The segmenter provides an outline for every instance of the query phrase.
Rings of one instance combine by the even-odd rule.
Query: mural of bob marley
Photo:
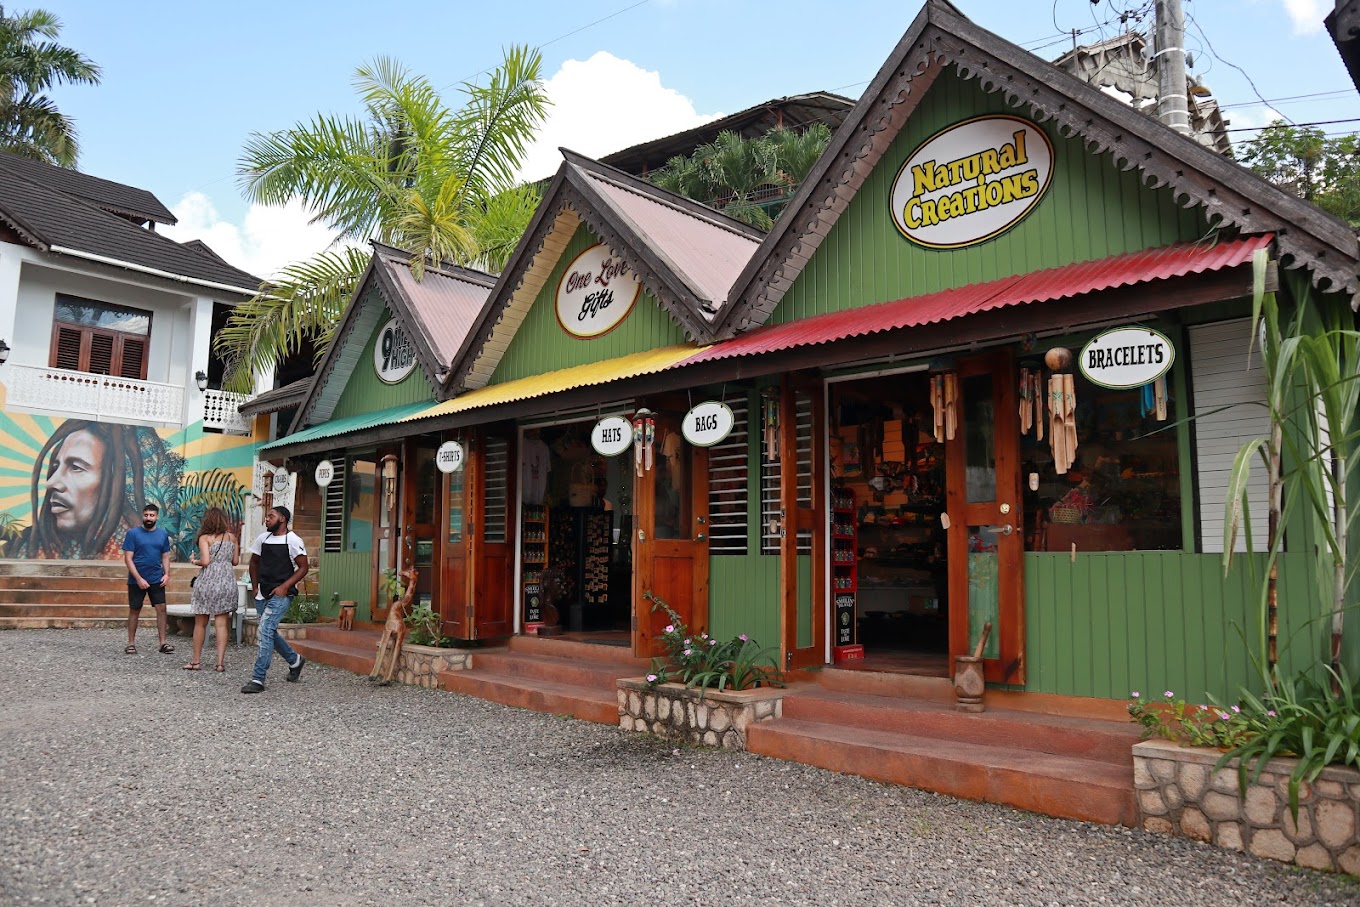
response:
[[[31,491],[32,525],[25,529],[18,549],[25,557],[71,559],[119,559],[126,528],[138,523],[144,503],[156,503],[166,512],[177,500],[184,462],[151,428],[68,419],[53,432],[34,461]]]

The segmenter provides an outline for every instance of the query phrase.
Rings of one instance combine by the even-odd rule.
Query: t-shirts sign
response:
[[[463,445],[457,441],[451,440],[445,442],[438,448],[435,459],[437,468],[444,473],[455,473],[463,468],[465,457],[465,451]]]
[[[416,365],[416,351],[413,343],[396,319],[391,319],[382,327],[374,347],[373,357],[376,374],[384,383],[393,384],[399,383],[409,375]]]
[[[1031,122],[1012,116],[984,116],[952,125],[923,142],[900,168],[891,189],[891,215],[899,231],[911,242],[930,248],[958,248],[989,240],[1018,223],[1040,202],[1050,184],[1053,171],[1053,149],[1046,134]]]
[[[1175,347],[1167,337],[1152,329],[1141,327],[1123,327],[1103,332],[1090,340],[1081,351],[1079,366],[1083,375],[1095,385],[1112,389],[1130,389],[1144,386],[1166,375],[1175,361]]]
[[[633,445],[631,422],[620,416],[610,416],[599,420],[592,429],[591,440],[593,449],[602,456],[612,457],[622,454]]]
[[[630,312],[641,292],[641,285],[628,264],[612,254],[605,244],[596,244],[583,251],[566,267],[557,289],[555,303],[557,320],[566,332],[579,339],[589,339],[604,335],[619,325]]]

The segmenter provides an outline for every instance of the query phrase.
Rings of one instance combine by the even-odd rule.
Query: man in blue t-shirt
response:
[[[135,638],[141,610],[148,595],[156,612],[160,653],[171,653],[175,648],[167,642],[166,588],[168,577],[171,544],[167,531],[156,527],[159,511],[157,505],[148,502],[144,507],[142,526],[129,528],[125,536],[123,545],[124,561],[129,573],[127,584],[129,609],[127,654],[137,654]]]

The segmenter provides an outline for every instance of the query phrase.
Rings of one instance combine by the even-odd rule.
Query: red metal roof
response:
[[[1238,266],[1250,261],[1256,251],[1267,247],[1274,237],[1261,235],[1211,245],[1198,243],[1172,245],[954,288],[935,293],[815,316],[790,323],[764,326],[702,350],[680,366],[826,343],[903,328],[933,324],[1006,307],[1064,299],[1115,288]]]

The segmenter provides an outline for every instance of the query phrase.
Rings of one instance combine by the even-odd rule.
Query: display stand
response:
[[[544,604],[542,576],[548,565],[549,509],[546,504],[524,506],[520,523],[521,539],[521,580],[523,595],[526,634],[536,634],[544,625]]]
[[[863,646],[856,644],[856,595],[858,588],[858,524],[854,493],[847,488],[838,487],[832,489],[831,531],[831,583],[835,606],[836,638],[832,652],[834,663],[863,659]]]

